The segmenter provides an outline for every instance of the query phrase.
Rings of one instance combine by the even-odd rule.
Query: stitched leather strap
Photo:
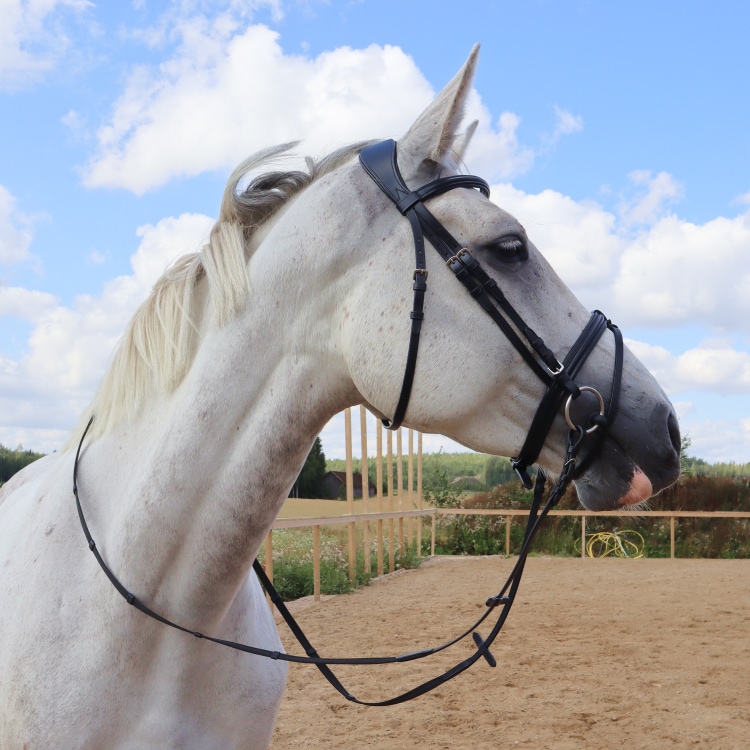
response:
[[[408,218],[413,233],[415,252],[415,263],[412,310],[410,314],[411,329],[406,362],[399,398],[392,419],[382,419],[385,428],[395,431],[402,423],[410,398],[415,374],[422,323],[424,316],[424,299],[427,286],[427,274],[424,239],[425,235],[423,200],[458,187],[479,188],[485,195],[489,195],[489,187],[485,181],[477,177],[457,175],[434,181],[412,192],[401,176],[396,159],[396,146],[394,141],[390,140],[375,144],[363,150],[360,155],[360,162],[367,173],[396,206],[400,212]]]
[[[521,450],[516,458],[512,459],[512,466],[527,489],[533,485],[527,470],[537,459],[564,398],[572,393],[576,398],[580,393],[577,387],[572,392],[570,385],[579,373],[581,368],[607,328],[619,330],[597,309],[592,314],[587,324],[563,361],[563,371],[554,378],[539,404]],[[619,396],[619,373],[613,376],[613,388],[606,414],[610,423],[615,417],[611,410],[614,402],[616,412],[617,405],[613,398]],[[615,373],[621,372],[622,351],[622,340],[615,335],[617,353],[619,349],[619,371],[616,364]],[[597,430],[603,436],[605,429]]]

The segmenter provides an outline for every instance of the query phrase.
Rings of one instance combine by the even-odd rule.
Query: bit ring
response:
[[[582,392],[590,392],[595,396],[599,403],[599,415],[604,417],[605,411],[605,407],[603,398],[597,390],[588,386],[582,386],[578,389]],[[567,398],[565,409],[565,418],[568,425],[571,430],[576,430],[579,428],[572,421],[570,417],[570,409],[573,398],[572,395]],[[590,428],[585,430],[586,434],[591,434],[597,429],[599,425],[595,424]]]

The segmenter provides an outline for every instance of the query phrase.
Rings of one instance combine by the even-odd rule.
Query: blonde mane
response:
[[[200,342],[204,318],[220,326],[237,314],[246,302],[249,292],[249,282],[247,274],[248,242],[254,231],[277,213],[282,206],[316,180],[344,165],[367,144],[359,143],[338,150],[320,160],[305,159],[307,171],[277,171],[264,173],[252,179],[244,190],[237,192],[238,184],[245,175],[285,155],[297,143],[288,143],[258,152],[240,164],[230,176],[222,197],[219,217],[212,229],[209,240],[198,252],[182,256],[172,264],[155,284],[149,296],[136,311],[114,353],[112,361],[90,405],[84,412],[64,450],[76,446],[91,416],[96,416],[88,435],[95,438],[105,433],[121,420],[134,416],[149,395],[157,391],[173,392],[183,380],[193,361]],[[205,278],[207,288],[207,300],[200,293],[199,283]]]

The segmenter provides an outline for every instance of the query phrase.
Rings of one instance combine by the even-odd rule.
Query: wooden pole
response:
[[[506,557],[510,556],[510,546],[511,528],[511,524],[512,516],[505,516],[506,524],[505,550]]]
[[[397,481],[398,509],[401,513],[404,509],[403,484],[403,461],[402,438],[402,429],[400,426],[397,431]],[[404,553],[404,518],[398,518],[399,533],[399,551],[402,556]]]
[[[408,449],[407,478],[407,506],[408,510],[414,510],[414,497],[413,493],[414,481],[414,465],[413,434],[413,429],[409,428],[407,433]],[[407,530],[408,546],[410,550],[413,543],[413,521],[410,516],[407,520]]]
[[[351,408],[346,408],[345,414],[346,486],[347,508],[347,513],[353,515],[354,511],[353,498],[352,438]],[[355,523],[348,523],[348,530],[349,579],[353,582],[356,577],[356,568],[355,527]]]
[[[670,555],[671,559],[675,559],[675,517],[671,515],[670,520]]]
[[[417,464],[417,498],[418,508],[420,511],[423,509],[422,486],[422,433],[418,431]],[[417,554],[420,558],[422,554],[422,532],[423,520],[421,516],[417,520]],[[434,519],[433,521],[433,529],[434,527]]]
[[[435,555],[435,542],[436,520],[436,514],[434,513],[432,514],[431,533],[431,538],[430,555],[433,556]]]
[[[366,408],[360,404],[361,449],[362,458],[361,463],[363,508],[365,514],[369,513],[369,465],[367,444]],[[364,568],[366,574],[371,573],[371,568],[369,522],[366,521],[363,526]]]
[[[586,557],[586,517],[582,515],[581,518],[581,557],[584,558]]]
[[[388,490],[388,512],[394,512],[394,498],[393,451],[392,430],[387,430],[387,468]],[[389,519],[389,572],[395,571],[395,532],[393,519]]]
[[[269,530],[265,540],[265,559],[264,570],[270,582],[273,583],[273,564],[272,541],[272,530]],[[271,606],[271,601],[270,596],[267,592],[266,596],[269,606]]]
[[[268,532],[265,541],[265,561],[264,570],[270,582],[273,583],[273,565],[272,542],[272,530]]]
[[[378,514],[383,512],[383,478],[382,431],[383,427],[381,421],[376,419],[376,490],[377,510]],[[378,539],[377,543],[378,555],[378,575],[382,576],[384,572],[383,561],[383,519],[377,520],[377,535]]]
[[[313,552],[314,574],[314,601],[320,601],[320,526],[316,524],[313,528]]]

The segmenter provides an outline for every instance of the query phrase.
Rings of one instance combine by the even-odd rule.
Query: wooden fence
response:
[[[505,520],[505,555],[510,556],[510,530],[514,517],[528,517],[528,511],[521,509],[476,509],[428,508],[424,507],[417,510],[377,513],[348,514],[343,516],[276,519],[272,530],[294,528],[313,528],[314,597],[316,601],[320,599],[320,526],[346,525],[352,530],[359,522],[367,529],[372,522],[378,523],[378,575],[384,574],[383,547],[390,539],[391,560],[389,571],[394,571],[392,551],[394,546],[393,525],[389,538],[383,538],[383,520],[393,521],[397,519],[403,524],[404,519],[431,518],[430,557],[435,555],[435,525],[437,516],[478,515],[503,516]],[[638,519],[653,518],[670,518],[670,558],[675,559],[675,519],[690,518],[731,519],[750,519],[750,512],[641,511],[631,516]],[[572,516],[581,518],[581,540],[582,558],[586,558],[586,519],[611,516],[619,519],[630,518],[630,514],[620,511],[551,510],[549,516]],[[272,535],[270,531],[265,544],[265,569],[271,580],[273,576]],[[353,544],[350,548],[349,565],[352,572],[356,556],[356,551]],[[363,548],[369,550],[369,540]],[[421,544],[416,549],[421,555]],[[369,560],[369,555],[365,554],[365,560]]]
[[[352,444],[352,409],[345,409],[346,490],[347,514],[343,516],[310,518],[277,519],[272,529],[311,527],[313,531],[314,587],[316,599],[320,596],[320,527],[346,524],[348,539],[348,559],[350,581],[355,579],[357,523],[362,524],[363,549],[370,551],[370,522],[376,523],[377,553],[377,574],[382,575],[385,569],[384,556],[386,550],[384,522],[388,522],[387,534],[388,570],[394,571],[396,540],[402,550],[415,542],[419,555],[422,547],[422,522],[412,523],[416,517],[433,514],[435,510],[423,508],[422,489],[422,434],[416,433],[416,451],[413,430],[400,428],[395,431],[386,431],[385,452],[383,437],[384,429],[380,420],[376,421],[376,446],[374,460],[369,457],[366,408],[359,406],[360,421],[363,513],[354,515],[353,449]],[[270,531],[265,542],[265,570],[273,581],[272,535]],[[376,495],[370,499],[368,476],[371,459],[375,461]],[[369,552],[364,557],[365,572],[371,573],[371,559]],[[404,458],[406,458],[406,485],[404,481]]]
[[[620,510],[595,512],[582,510],[551,510],[549,516],[556,516],[581,517],[581,556],[585,558],[586,536],[586,519],[598,517],[614,517],[621,520],[632,518],[644,519],[651,518],[670,518],[670,558],[675,559],[675,519],[682,518],[703,518],[718,519],[723,518],[750,519],[750,512],[741,512],[669,511],[639,511],[634,513]],[[528,511],[521,509],[444,509],[437,509],[436,513],[443,515],[485,515],[504,516],[506,520],[505,528],[506,534],[505,554],[510,555],[510,527],[513,517],[520,516],[524,517],[528,516]]]
[[[360,416],[363,501],[364,513],[354,514],[352,427],[351,408],[345,411],[346,472],[346,491],[347,515],[335,516],[277,519],[265,541],[265,566],[267,574],[273,580],[273,530],[293,528],[313,528],[314,593],[316,600],[320,598],[320,527],[347,525],[349,576],[354,581],[357,550],[357,525],[361,524],[365,571],[371,574],[370,537],[373,523],[377,550],[377,575],[383,575],[386,569],[385,556],[387,551],[389,572],[395,571],[396,539],[400,549],[414,545],[421,556],[423,519],[430,518],[430,555],[434,556],[436,516],[474,515],[501,516],[505,518],[505,555],[511,555],[511,525],[515,517],[527,517],[528,511],[520,509],[465,509],[424,507],[422,495],[422,435],[417,433],[416,455],[414,447],[414,434],[412,430],[387,431],[385,454],[383,448],[383,428],[378,420],[376,428],[376,446],[374,460],[368,456],[368,440],[365,408],[359,407]],[[750,519],[750,512],[639,511],[634,518],[670,518],[670,557],[675,558],[675,520],[685,518],[720,518]],[[588,518],[612,516],[619,519],[629,518],[631,514],[621,511],[592,512],[584,510],[552,510],[549,515],[581,517],[581,557],[586,555],[586,524]],[[370,499],[367,491],[370,460],[375,462],[376,496]],[[406,485],[403,474],[403,458],[406,458]],[[404,452],[404,432],[407,444]]]

